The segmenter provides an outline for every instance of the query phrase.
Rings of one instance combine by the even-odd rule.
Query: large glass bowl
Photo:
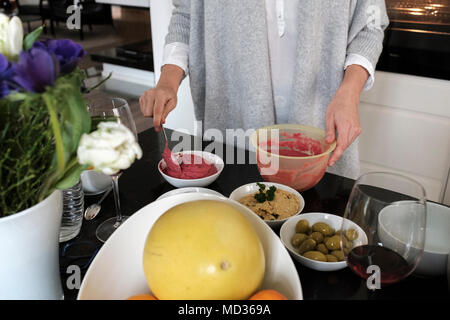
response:
[[[280,124],[261,128],[254,132],[250,139],[252,145],[256,152],[256,158],[258,170],[265,181],[278,183],[286,185],[299,191],[304,191],[313,187],[320,181],[325,173],[330,155],[336,146],[335,142],[329,144],[325,142],[325,131],[319,128],[293,124]],[[290,150],[297,154],[304,153],[300,156],[285,155],[290,153],[285,150]],[[291,138],[294,134],[298,138]],[[300,143],[301,149],[297,148]]]

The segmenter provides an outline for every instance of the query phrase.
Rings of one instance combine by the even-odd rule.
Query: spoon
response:
[[[168,140],[166,132],[164,127],[161,123],[161,127],[165,138],[166,142],[168,142]]]
[[[167,152],[171,153],[170,154],[170,158],[177,169],[174,170],[181,172],[181,168],[180,163],[179,163],[177,158],[171,151],[168,147],[168,140],[166,132],[164,127],[161,123],[161,127],[166,141],[166,144]],[[164,151],[165,153],[166,151],[166,150]]]
[[[101,209],[101,205],[100,205],[104,199],[108,196],[112,189],[111,187],[102,197],[98,202],[89,206],[85,211],[84,216],[86,220],[91,220],[95,218],[97,216]]]

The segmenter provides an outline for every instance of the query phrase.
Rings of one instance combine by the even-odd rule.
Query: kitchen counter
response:
[[[357,276],[348,268],[334,272],[321,272],[309,269],[294,261],[301,280],[304,299],[406,299],[410,298],[431,299],[449,299],[449,294],[446,278],[423,279],[412,276],[401,282],[372,292],[366,288],[366,281]],[[122,211],[123,215],[131,215],[157,198],[164,193],[173,189],[160,175],[157,169],[157,164],[161,158],[165,143],[163,135],[155,133],[152,128],[139,135],[139,142],[143,150],[143,157],[129,169],[125,171],[119,181],[121,198]],[[83,221],[83,225],[79,236],[69,242],[60,244],[61,256],[60,255],[61,276],[66,299],[75,299],[78,293],[77,289],[69,290],[65,284],[71,273],[66,273],[68,266],[75,264],[80,266],[83,277],[91,261],[102,245],[95,237],[95,231],[99,224],[108,218],[114,216],[114,203],[112,193],[103,202],[103,208],[98,217],[91,221]],[[353,184],[353,180],[330,174],[326,174],[316,187],[302,193],[306,203],[303,212],[326,212],[342,216]],[[256,165],[244,164],[227,164],[219,178],[209,188],[217,191],[227,196],[236,188],[244,184],[261,181]],[[86,197],[85,207],[98,200],[99,197]],[[174,141],[170,144],[171,148],[178,143]],[[171,132],[167,130],[169,138]]]

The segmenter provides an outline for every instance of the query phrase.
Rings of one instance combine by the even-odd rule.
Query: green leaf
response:
[[[259,186],[259,191],[262,192],[265,190],[266,187],[267,186],[258,182],[257,183],[258,188]]]
[[[33,46],[34,42],[38,39],[41,34],[43,30],[44,26],[41,26],[32,32],[27,35],[24,39],[23,44],[23,49],[26,50],[30,50]]]
[[[74,186],[80,179],[81,173],[89,167],[88,165],[81,165],[77,164],[67,172],[64,176],[64,178],[55,185],[55,188],[58,189],[62,190],[70,188]]]
[[[62,172],[64,170],[66,162],[66,154],[62,136],[61,129],[56,108],[55,99],[51,94],[44,93],[42,97],[47,107],[50,117],[50,122],[52,126],[56,146],[57,162],[58,171]]]
[[[268,201],[270,201],[274,200],[276,188],[275,186],[271,186],[267,192],[266,193],[266,197]]]
[[[266,201],[266,196],[264,192],[259,192],[261,193],[256,193],[254,196],[255,200],[259,203],[262,203]]]
[[[70,153],[76,152],[77,147],[82,135],[85,133],[89,133],[91,125],[91,119],[86,107],[83,97],[79,94],[74,94],[65,96],[66,105],[63,111],[64,123],[64,127],[71,138],[71,146]]]

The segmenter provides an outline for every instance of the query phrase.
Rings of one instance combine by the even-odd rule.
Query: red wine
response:
[[[401,255],[390,249],[381,246],[366,245],[353,248],[348,255],[347,262],[350,268],[362,278],[367,279],[371,274],[367,272],[367,268],[371,265],[376,265],[380,268],[381,276],[381,284],[391,284],[399,281],[408,276],[411,270],[406,260]]]

